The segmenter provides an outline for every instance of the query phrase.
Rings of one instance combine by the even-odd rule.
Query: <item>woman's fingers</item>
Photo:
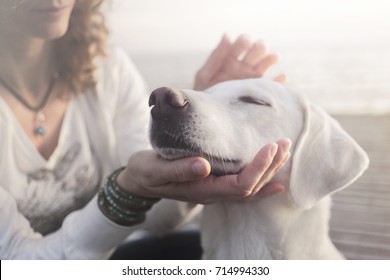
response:
[[[200,90],[204,89],[208,87],[211,79],[219,72],[226,59],[229,55],[231,51],[232,45],[228,37],[224,34],[222,38],[217,47],[213,50],[203,66],[197,73],[195,77],[195,81],[194,88],[196,90]]]
[[[199,157],[189,158],[185,158],[172,161],[163,160],[155,151],[142,151],[135,154],[129,159],[126,169],[118,175],[118,184],[124,188],[135,192],[140,195],[149,196],[153,196],[153,189],[157,189],[159,186],[171,183],[171,182],[182,183],[201,179],[208,176],[211,172],[211,168],[208,161]]]
[[[249,50],[251,49],[253,44],[249,38],[245,35],[240,35],[233,44],[229,53],[229,55],[235,59],[239,59],[241,55],[245,54]]]
[[[280,169],[287,160],[288,160],[289,156],[289,151],[291,147],[291,141],[288,139],[282,139],[277,142],[278,147],[278,151],[273,159],[272,163],[263,175],[261,179],[260,179],[255,187],[252,191],[252,195],[256,195],[263,187],[263,186],[267,184]]]
[[[205,177],[210,174],[211,168],[209,162],[202,158],[198,157],[196,158],[186,158],[170,161],[160,159],[155,161],[149,166],[155,171],[151,178],[151,183],[157,186],[172,182],[181,183],[187,182],[200,179]]]
[[[241,79],[254,78],[259,77],[258,73],[253,70],[253,68],[252,68],[238,60],[234,58],[229,56],[225,61],[222,71],[218,75],[214,76],[211,82],[216,84],[217,83],[228,80]]]
[[[255,157],[253,161],[249,164],[237,175],[230,175],[216,178],[214,184],[226,184],[226,191],[231,191],[231,198],[235,198],[237,199],[249,196],[255,196],[265,197],[267,192],[272,192],[279,191],[284,189],[280,184],[274,185],[278,188],[270,190],[263,194],[262,191],[262,187],[267,184],[286,161],[286,157],[288,157],[290,147],[292,142],[288,139],[282,139],[273,144],[269,144],[262,148]]]
[[[272,143],[265,146],[257,153],[254,160],[250,163],[238,174],[224,176],[218,177],[213,178],[211,185],[218,186],[224,186],[224,190],[228,197],[232,199],[238,199],[252,195],[253,190],[266,172],[272,163],[274,158],[278,151],[278,147],[276,143]]]
[[[262,58],[262,60],[253,68],[256,73],[260,76],[262,76],[268,71],[270,67],[277,63],[279,59],[279,56],[276,54],[269,54]]]
[[[252,188],[264,177],[264,175],[272,164],[274,160],[274,158],[277,154],[279,149],[278,145],[276,143],[272,143],[267,145],[259,151],[252,162],[246,166],[242,172],[237,177],[237,185],[243,187],[247,192],[249,196],[253,190]]]
[[[251,68],[257,65],[263,58],[267,52],[267,48],[265,44],[261,41],[257,41],[259,42],[254,43],[252,47],[247,53],[242,60],[243,63]]]

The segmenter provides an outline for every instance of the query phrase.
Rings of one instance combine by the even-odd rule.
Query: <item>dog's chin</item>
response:
[[[239,160],[228,159],[214,156],[207,153],[201,152],[196,152],[188,150],[177,148],[164,148],[154,147],[158,154],[164,159],[169,160],[173,160],[190,157],[201,157],[207,159],[211,166],[211,174],[218,176],[228,175],[233,174],[238,174],[243,168],[243,163]]]

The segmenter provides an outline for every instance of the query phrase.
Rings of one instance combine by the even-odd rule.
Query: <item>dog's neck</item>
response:
[[[328,233],[329,211],[331,200],[328,196],[309,210],[302,210],[293,205],[288,188],[286,191],[257,201],[241,203],[237,202],[224,202],[206,206],[204,210],[202,221],[202,244],[205,251],[206,258],[215,259],[339,259],[343,258],[331,242]],[[289,182],[289,163],[285,169],[274,177],[274,180],[288,186]]]
[[[286,209],[281,209],[278,200],[284,200],[276,195],[271,198],[258,202],[241,204],[237,203],[219,203],[205,207],[203,215],[202,228],[202,243],[205,250],[205,257],[209,259],[342,259],[341,255],[336,249],[328,237],[328,217],[319,220],[319,215],[328,215],[326,211],[330,202],[329,198],[322,201],[313,208],[305,211]]]

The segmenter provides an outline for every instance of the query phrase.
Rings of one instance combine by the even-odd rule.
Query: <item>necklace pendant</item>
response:
[[[44,126],[39,126],[34,129],[34,134],[40,136],[44,136],[46,134],[47,130]]]
[[[45,118],[46,120],[44,113],[41,111],[37,113],[36,119],[38,123],[38,125],[35,129],[34,127],[34,134],[38,136],[44,136],[46,134],[47,130],[46,126],[45,125]]]

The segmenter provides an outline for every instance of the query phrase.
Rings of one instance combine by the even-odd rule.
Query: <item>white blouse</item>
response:
[[[50,158],[45,160],[30,141],[6,103],[0,97],[0,259],[96,259],[108,257],[114,248],[135,229],[114,224],[101,213],[97,205],[96,193],[104,178],[116,168],[126,164],[128,157],[135,152],[149,147],[147,128],[149,123],[148,92],[141,77],[125,53],[115,48],[110,56],[99,62],[98,78],[99,82],[96,92],[88,92],[70,101],[66,110],[62,126],[58,145]],[[185,216],[186,212],[181,208],[179,216]]]

